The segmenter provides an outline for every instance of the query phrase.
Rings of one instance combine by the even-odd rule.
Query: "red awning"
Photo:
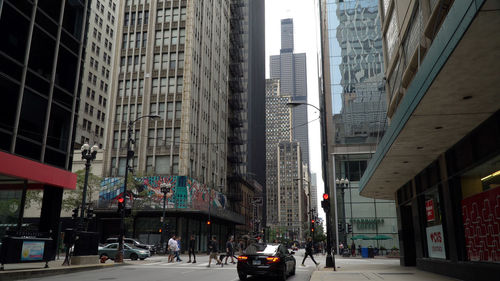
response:
[[[60,187],[66,189],[70,189],[75,190],[76,188],[77,175],[69,171],[44,164],[0,151],[0,175],[4,175],[21,180],[28,180],[33,187],[37,186],[39,188],[41,184],[45,184]],[[8,185],[0,186],[2,189],[13,185],[6,184]]]

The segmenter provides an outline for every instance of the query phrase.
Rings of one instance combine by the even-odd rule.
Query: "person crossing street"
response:
[[[209,263],[207,267],[210,267],[211,263],[211,260],[214,259],[216,260],[217,264],[220,264],[222,268],[223,267],[223,263],[222,262],[218,257],[218,251],[219,253],[218,247],[218,243],[216,239],[216,236],[213,236],[211,241],[209,243],[208,247],[210,255],[209,258]]]
[[[196,240],[194,235],[191,235],[188,245],[188,251],[189,259],[187,263],[191,263],[191,255],[193,255],[193,259],[192,263],[196,263],[195,248]]]
[[[304,266],[306,265],[304,263],[306,259],[309,256],[316,265],[317,266],[320,264],[316,262],[313,256],[313,245],[312,238],[310,237],[308,237],[308,240],[307,240],[305,256],[304,257],[301,265]]]
[[[227,265],[228,258],[230,257],[231,259],[231,263],[234,264],[235,264],[233,256],[234,256],[234,244],[233,246],[234,240],[232,236],[231,236],[229,240],[226,243],[226,251],[225,264]]]

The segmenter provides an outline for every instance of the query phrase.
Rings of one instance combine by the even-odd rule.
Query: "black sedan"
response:
[[[255,243],[248,246],[244,252],[244,254],[238,257],[237,271],[240,280],[246,280],[248,275],[274,276],[279,278],[279,280],[285,281],[289,275],[295,275],[296,261],[293,255],[295,252],[289,252],[284,245],[271,243],[268,244],[264,243]]]

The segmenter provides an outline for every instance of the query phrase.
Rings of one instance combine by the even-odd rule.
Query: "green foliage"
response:
[[[65,195],[62,202],[62,210],[69,211],[77,207],[80,207],[82,199],[84,186],[85,174],[85,170],[79,170],[74,173],[77,175],[77,183],[76,190],[65,190]],[[95,175],[89,172],[87,188],[87,193],[86,202],[88,203],[98,198],[93,198],[92,196],[94,192],[98,191],[102,178]]]

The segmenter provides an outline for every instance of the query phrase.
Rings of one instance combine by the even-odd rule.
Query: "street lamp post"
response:
[[[290,101],[287,106],[294,107],[301,105],[306,105],[311,106],[318,110],[320,113],[321,141],[322,143],[321,147],[322,149],[322,174],[324,185],[324,191],[326,194],[330,194],[328,176],[327,177],[328,167],[328,156],[327,151],[328,145],[327,138],[326,117],[325,102],[323,93],[323,99],[320,99],[321,103],[319,108],[314,105],[308,103],[297,101]],[[329,268],[333,267],[334,270],[336,270],[335,262],[335,258],[331,253],[332,248],[331,245],[331,227],[330,212],[331,208],[328,208],[325,212],[326,220],[327,240],[326,251],[327,253],[326,258],[325,267]]]
[[[120,226],[120,230],[118,242],[118,249],[115,258],[115,262],[119,263],[123,262],[123,241],[125,228],[124,225],[127,196],[126,197],[127,191],[127,183],[129,167],[129,160],[134,156],[134,152],[131,148],[131,143],[136,142],[132,138],[132,133],[133,125],[139,120],[143,118],[148,117],[154,119],[160,118],[160,115],[145,115],[139,117],[132,121],[129,121],[128,126],[127,147],[127,151],[125,169],[124,181],[123,200],[124,198],[123,204],[124,208],[121,211]]]
[[[347,221],[345,209],[345,189],[348,187],[349,181],[347,178],[338,179],[337,177],[336,182],[336,184],[340,187],[341,191],[342,203],[342,219],[343,227],[345,228]],[[342,239],[346,246],[347,244],[347,230],[345,229],[344,232]]]
[[[164,255],[166,252],[166,248],[164,244],[165,238],[166,226],[165,228],[166,222],[166,203],[167,195],[170,191],[171,187],[171,184],[169,183],[161,183],[160,185],[161,191],[163,194],[163,206],[162,223],[161,242],[161,247],[162,247],[164,251]]]
[[[83,227],[84,213],[85,206],[86,202],[87,189],[88,185],[88,178],[90,170],[91,162],[92,161],[96,158],[96,155],[98,150],[98,146],[96,145],[95,145],[90,148],[89,144],[86,143],[82,145],[81,149],[82,159],[86,160],[85,167],[85,175],[84,182],[82,199],[81,208],[80,218],[79,223],[79,227]]]

